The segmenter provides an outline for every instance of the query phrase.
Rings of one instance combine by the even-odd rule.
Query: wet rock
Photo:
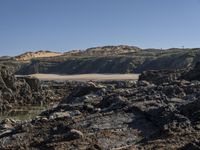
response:
[[[31,88],[32,91],[38,92],[39,91],[41,87],[40,86],[39,79],[28,77],[23,78],[25,79],[25,80]]]
[[[82,138],[84,137],[83,133],[80,131],[73,129],[71,129],[68,136],[72,139],[71,140]]]
[[[11,119],[7,119],[9,118],[2,120],[0,124],[0,128],[1,130],[4,129],[12,129],[14,124],[17,122]]]
[[[192,150],[199,150],[200,148],[200,142],[193,142],[189,143],[178,149],[181,150],[189,150],[187,149]]]
[[[52,114],[51,114],[49,118],[51,119],[60,118],[66,117],[70,117],[70,116],[69,112],[56,112]]]
[[[112,95],[114,96],[105,97],[100,103],[100,107],[102,111],[107,111],[112,110],[121,109],[126,106],[128,105],[127,99],[124,97],[122,97],[118,95]]]
[[[75,100],[75,102],[79,102],[81,101],[80,98],[83,99],[85,98],[81,98],[89,94],[93,94],[91,93],[96,92],[103,88],[101,85],[96,84],[92,82],[90,82],[86,84],[84,83],[79,83],[74,89],[69,96],[65,98],[66,99],[62,101],[61,104],[64,103],[74,103]],[[85,99],[87,99],[86,97]],[[77,98],[79,99],[76,99]]]

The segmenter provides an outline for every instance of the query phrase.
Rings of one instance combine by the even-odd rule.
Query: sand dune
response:
[[[16,60],[21,61],[26,61],[30,60],[34,58],[38,58],[53,57],[62,55],[62,53],[53,52],[49,51],[38,51],[36,52],[27,52],[18,56],[15,57]]]
[[[65,80],[74,81],[98,81],[115,80],[137,80],[139,75],[137,74],[87,74],[71,75],[64,75],[48,74],[33,74],[29,76],[35,77],[41,80],[52,80],[61,81]]]

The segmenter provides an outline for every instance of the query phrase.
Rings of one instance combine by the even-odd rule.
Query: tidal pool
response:
[[[45,105],[47,106],[43,106],[39,105],[41,106],[23,106],[7,111],[2,113],[1,111],[0,114],[0,121],[6,118],[10,118],[12,119],[24,121],[25,120],[29,120],[35,117],[41,113],[43,111],[49,108],[49,106]]]

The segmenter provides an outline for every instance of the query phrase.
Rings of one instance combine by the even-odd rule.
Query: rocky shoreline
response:
[[[43,105],[52,103],[59,102],[70,93],[72,89],[76,86],[77,82],[67,82],[45,81],[39,81],[39,79],[33,77],[25,76],[19,76],[15,77],[14,73],[11,71],[9,67],[4,66],[0,68],[0,112],[9,111],[7,110],[13,109],[16,107],[22,106],[37,105]]]
[[[73,87],[67,88],[60,93],[69,92],[65,96],[62,95],[60,104],[56,107],[50,109],[43,112],[35,118],[29,121],[17,121],[10,119],[3,120],[0,125],[0,149],[6,150],[11,149],[86,149],[90,150],[94,149],[98,150],[111,149],[119,150],[144,149],[179,149],[183,150],[190,149],[200,149],[200,119],[199,115],[200,109],[200,83],[198,74],[200,65],[198,62],[195,68],[187,70],[177,70],[151,71],[143,72],[138,81],[131,80],[127,81],[82,82],[77,82]],[[58,92],[64,88],[57,84]],[[37,91],[34,86],[30,86],[32,91]],[[27,79],[25,83],[31,85]],[[46,86],[49,87],[50,83],[46,83]],[[54,91],[53,95],[58,93]]]

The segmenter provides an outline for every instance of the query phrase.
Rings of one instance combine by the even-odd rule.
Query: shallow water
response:
[[[43,106],[39,105],[41,106],[24,106],[17,108],[14,109],[3,113],[0,112],[0,121],[6,118],[9,118],[17,120],[29,120],[35,117],[41,113],[43,111],[49,108],[48,106]]]

